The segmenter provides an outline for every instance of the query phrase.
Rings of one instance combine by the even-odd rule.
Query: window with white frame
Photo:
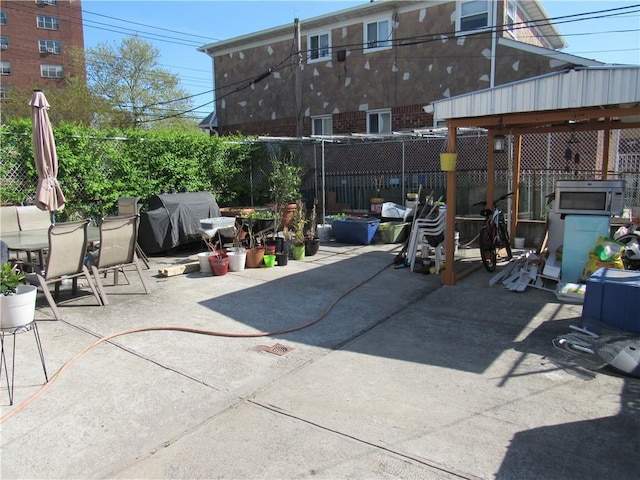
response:
[[[367,51],[391,48],[391,37],[392,39],[391,23],[391,19],[381,19],[379,20],[365,23],[364,28],[364,39],[365,51]]]
[[[10,75],[11,73],[11,63],[7,61],[0,61],[0,75]]]
[[[307,39],[308,52],[307,57],[308,62],[327,60],[330,58],[330,33],[320,33],[322,34],[309,35]]]
[[[367,133],[374,134],[390,134],[392,130],[391,129],[391,109],[386,109],[384,110],[378,110],[367,112]]]
[[[7,19],[6,12],[2,11],[0,11],[0,25],[6,25],[7,23]]]
[[[517,22],[517,0],[507,0],[506,5],[506,20],[505,18],[506,25],[506,29],[515,37],[516,35],[515,26]]]
[[[53,40],[39,40],[39,53],[57,54],[61,54],[61,42]]]
[[[39,15],[37,18],[37,28],[51,30],[59,30],[59,18],[57,17]]]
[[[0,86],[0,100],[8,99],[9,97],[9,91],[11,87],[9,86]]]
[[[332,115],[322,116],[312,117],[312,135],[329,135],[333,134]]]
[[[41,69],[41,77],[46,78],[63,78],[63,68],[61,65],[43,64],[40,69]]]
[[[7,50],[9,47],[9,42],[8,37],[4,36],[0,36],[0,49],[3,50]]]
[[[41,5],[50,5],[54,6],[58,4],[57,0],[35,0],[35,3]]]
[[[490,2],[487,0],[473,0],[469,1],[459,1],[457,10],[457,23],[456,28],[458,32],[465,32],[487,28],[490,26],[489,13]]]

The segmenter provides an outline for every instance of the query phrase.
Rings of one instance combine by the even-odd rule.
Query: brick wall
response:
[[[2,51],[2,60],[11,63],[11,74],[0,78],[3,86],[23,89],[55,87],[64,86],[64,79],[46,78],[41,77],[41,64],[62,65],[65,78],[71,74],[84,76],[84,71],[73,64],[69,55],[69,47],[84,48],[81,1],[77,0],[58,0],[57,5],[38,5],[34,0],[3,0],[1,6],[7,17],[7,24],[2,27],[2,35],[8,37],[9,48]],[[55,40],[61,43],[62,50],[61,54],[39,53],[39,40]],[[37,28],[37,18],[41,15],[59,18],[59,30],[52,30]]]

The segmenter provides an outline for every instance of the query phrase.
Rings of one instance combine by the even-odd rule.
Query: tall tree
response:
[[[87,78],[90,90],[95,94],[107,100],[118,114],[112,120],[113,126],[140,128],[175,125],[177,119],[189,118],[188,111],[192,105],[187,93],[179,86],[179,77],[160,66],[158,62],[160,51],[135,35],[124,39],[120,44],[99,43],[96,48],[86,49],[85,56]]]
[[[83,77],[69,77],[64,80],[64,86],[48,87],[43,90],[51,106],[49,113],[52,125],[57,125],[63,122],[73,123],[88,126],[94,126],[99,124],[99,119],[109,115],[110,108],[106,101],[92,94],[87,88]],[[10,120],[22,118],[31,118],[31,108],[29,104],[33,94],[33,89],[40,88],[35,82],[31,89],[12,89],[8,98],[3,100],[1,114],[2,124]]]

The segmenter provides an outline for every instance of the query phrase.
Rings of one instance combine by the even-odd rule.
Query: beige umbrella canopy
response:
[[[47,210],[51,212],[52,223],[54,223],[54,212],[64,208],[65,198],[57,180],[58,166],[58,161],[55,142],[48,114],[49,104],[43,92],[39,90],[35,90],[29,103],[32,107],[32,122],[35,166],[38,174],[38,183],[36,193],[36,205],[42,210]]]

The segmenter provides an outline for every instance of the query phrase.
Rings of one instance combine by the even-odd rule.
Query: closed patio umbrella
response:
[[[43,92],[39,90],[34,90],[32,98],[28,104],[32,106],[32,122],[35,166],[38,174],[38,183],[36,193],[36,205],[42,210],[50,210],[52,223],[55,223],[55,211],[63,209],[65,202],[65,198],[57,180],[58,166],[58,161],[55,142],[48,113],[49,104]]]

